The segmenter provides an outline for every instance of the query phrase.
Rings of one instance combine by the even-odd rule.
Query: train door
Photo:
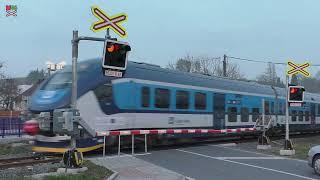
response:
[[[314,103],[311,103],[311,115],[310,113],[311,117],[311,124],[315,124],[316,120],[315,121],[316,113],[316,107]]]
[[[213,125],[215,129],[224,129],[225,127],[225,94],[215,93],[213,99],[213,113],[214,111]]]

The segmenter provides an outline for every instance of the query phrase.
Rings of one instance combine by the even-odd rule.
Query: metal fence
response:
[[[9,113],[11,114],[6,114],[0,113],[0,135],[3,139],[5,136],[9,136],[16,135],[20,137],[22,135],[23,131],[23,122],[21,118],[15,114]]]

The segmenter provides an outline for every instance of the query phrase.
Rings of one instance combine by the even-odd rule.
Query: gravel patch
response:
[[[0,171],[0,179],[22,179],[25,177],[26,177],[37,174],[52,172],[56,172],[58,168],[63,167],[63,163],[41,163],[43,164],[38,164],[30,166],[18,167],[1,170]]]

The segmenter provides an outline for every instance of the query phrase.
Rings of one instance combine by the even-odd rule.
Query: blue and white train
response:
[[[253,127],[262,112],[262,98],[265,102],[265,114],[274,119],[273,126],[282,129],[285,122],[285,89],[249,82],[232,80],[225,78],[182,72],[161,68],[155,65],[136,62],[128,62],[127,70],[123,78],[105,77],[101,70],[101,59],[92,59],[78,63],[78,97],[77,106],[82,117],[93,130],[98,131],[132,129],[188,128],[205,128],[220,129],[242,127]],[[55,109],[70,107],[72,67],[67,67],[56,73],[44,81],[33,95],[29,103],[29,110],[32,114],[36,115],[42,112],[51,112]],[[296,107],[290,108],[290,128],[295,131],[320,130],[320,94],[305,93],[305,103],[303,107]]]

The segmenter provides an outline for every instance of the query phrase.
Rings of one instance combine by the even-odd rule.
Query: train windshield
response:
[[[40,89],[42,90],[52,90],[63,89],[70,88],[72,84],[72,73],[70,72],[61,72],[63,73],[58,73],[54,74],[52,78]]]

